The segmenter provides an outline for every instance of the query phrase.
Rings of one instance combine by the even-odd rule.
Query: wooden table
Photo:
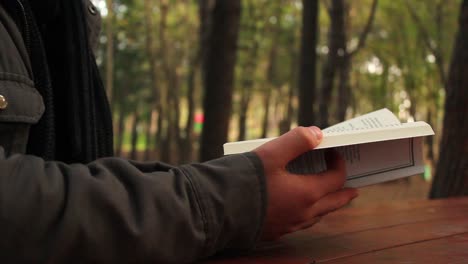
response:
[[[207,263],[249,263],[253,264],[274,263],[288,264],[295,263],[429,263],[468,263],[468,198],[399,202],[382,204],[377,206],[360,208],[347,208],[336,212],[324,218],[320,223],[309,229],[287,236],[279,241],[261,245],[253,252],[247,255],[232,257],[220,257]]]

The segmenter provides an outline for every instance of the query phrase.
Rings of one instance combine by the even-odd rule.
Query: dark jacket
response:
[[[25,154],[29,128],[40,120],[45,107],[42,99],[34,87],[30,63],[22,37],[16,25],[1,5],[0,0],[0,259],[0,263],[14,263],[31,262],[35,263],[106,262],[118,263],[125,262],[180,263],[193,261],[213,254],[224,249],[242,250],[252,248],[258,239],[266,208],[266,195],[262,163],[256,155],[252,153],[230,156],[204,163],[175,167],[160,163],[139,163],[118,158],[104,158],[88,164],[66,164],[58,162],[45,162],[42,158]],[[91,37],[98,38],[95,26],[100,19],[93,14],[93,7],[89,5]]]

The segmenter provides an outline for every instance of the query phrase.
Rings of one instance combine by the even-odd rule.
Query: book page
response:
[[[346,159],[347,179],[355,179],[379,173],[411,166],[414,166],[413,138],[408,139],[394,140],[348,146],[337,148],[337,151]]]
[[[289,163],[286,168],[289,172],[299,174],[314,174],[322,172],[328,169],[325,160],[325,150],[314,150],[305,153],[300,156]]]
[[[434,135],[434,132],[428,124],[424,122],[418,121],[419,122],[406,123],[393,126],[388,126],[384,128],[372,128],[360,130],[351,130],[346,132],[324,133],[324,137],[322,141],[314,150],[323,149],[367,143],[384,141],[401,139],[406,138],[427,136]],[[250,151],[273,139],[274,138],[268,138],[266,139],[248,140],[246,141],[232,142],[224,144],[224,154],[232,154]]]
[[[346,186],[351,187],[359,187],[409,176],[424,172],[424,167],[422,155],[422,137],[434,135],[434,131],[427,123],[419,122],[401,124],[397,117],[387,109],[382,109],[338,124],[323,130],[324,137],[321,143],[314,150],[304,153],[289,163],[285,168],[292,173],[301,174],[316,174],[327,170],[325,155],[326,149],[334,149],[342,154],[346,162],[347,177]],[[227,143],[223,146],[225,154],[232,154],[250,151],[274,138]]]
[[[387,108],[376,111],[354,118],[335,125],[330,127],[323,130],[324,134],[331,134],[351,132],[370,129],[391,127],[392,126],[397,126],[401,124],[397,117],[390,111]]]
[[[365,144],[359,145],[362,147],[359,152],[361,156],[360,160],[351,165],[347,159],[347,181],[345,186],[350,187],[359,187],[410,176],[423,173],[424,169],[422,150],[422,137],[411,138]]]
[[[346,186],[351,187],[359,187],[398,178],[410,176],[419,173],[423,173],[422,156],[422,147],[421,138],[407,138],[405,139],[394,140],[338,147],[333,149],[339,152],[346,161],[347,181]],[[325,150],[314,150],[304,154],[292,161],[287,167],[288,171],[299,174],[314,174],[327,170],[324,154]]]
[[[358,144],[381,141],[421,136],[433,135],[434,133],[429,125],[423,122],[417,122],[401,124],[397,118],[387,109],[382,109],[377,111],[343,122],[323,130],[324,136],[322,141],[316,149],[322,149],[334,147]],[[247,140],[245,141],[231,142],[224,144],[224,154],[232,154],[250,151],[275,138],[263,138],[265,139]]]

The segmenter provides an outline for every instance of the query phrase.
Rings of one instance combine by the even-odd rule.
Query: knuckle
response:
[[[308,146],[308,148],[312,149],[316,147],[318,143],[316,138],[313,135],[309,128],[305,127],[297,127],[294,129],[297,136],[301,141],[302,142]]]
[[[307,221],[308,217],[306,213],[305,212],[301,212],[301,213],[297,215],[297,217],[296,221],[294,225],[297,226],[301,225],[302,224]]]
[[[316,217],[315,215],[311,215],[306,213],[304,213],[300,216],[299,220],[300,218],[299,224],[295,225],[304,227],[302,226],[308,225],[312,222],[313,222]]]
[[[347,180],[343,177],[335,173],[327,175],[327,176],[331,176],[329,181],[328,179],[329,191],[329,192],[333,192],[341,190],[345,185],[346,181]]]
[[[336,210],[346,205],[350,202],[351,198],[347,195],[343,195],[336,205],[335,211]]]
[[[299,230],[300,230],[300,229],[299,225],[294,225],[287,227],[284,233],[293,233]]]
[[[320,193],[312,191],[312,192],[309,193],[306,197],[307,201],[309,205],[312,204],[313,204],[318,201],[321,197],[322,195]]]
[[[341,172],[339,174],[338,183],[340,188],[344,187],[344,186],[346,182],[346,174]]]
[[[323,217],[324,216],[318,216],[314,218],[314,223],[312,224],[316,224],[320,222],[321,222],[321,221]]]
[[[306,194],[302,195],[302,200],[301,198],[300,204],[303,208],[307,208],[308,207],[315,202],[314,201],[314,200],[311,194]]]
[[[342,197],[341,197],[335,207],[335,210],[347,204],[349,200],[348,197],[344,196]]]
[[[340,189],[343,188],[346,182],[346,171],[342,170],[337,170],[335,173],[335,177],[336,187]]]

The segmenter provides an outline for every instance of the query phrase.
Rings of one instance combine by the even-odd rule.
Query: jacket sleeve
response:
[[[103,262],[122,263],[146,262],[161,263],[185,263],[211,255],[223,249],[245,250],[253,247],[258,237],[265,213],[266,197],[263,171],[261,162],[255,154],[250,153],[228,156],[205,163],[173,167],[160,163],[138,163],[117,158],[101,159],[87,165],[79,164],[68,165],[57,162],[46,162],[34,156],[16,155],[6,158],[0,146],[0,259],[6,263],[32,262],[37,263]]]

